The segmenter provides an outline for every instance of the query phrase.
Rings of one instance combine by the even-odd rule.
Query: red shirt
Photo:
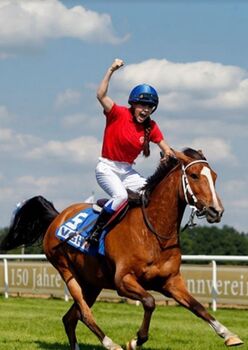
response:
[[[141,123],[136,123],[133,118],[134,118],[129,108],[114,104],[112,108],[109,112],[103,112],[106,116],[106,127],[104,133],[102,152],[102,157],[115,161],[126,162],[132,164],[143,149],[144,137],[144,125]],[[151,130],[149,140],[155,143],[158,143],[164,139],[163,135],[155,121],[151,120]]]

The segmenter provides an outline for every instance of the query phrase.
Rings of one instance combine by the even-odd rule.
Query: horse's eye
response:
[[[190,177],[195,180],[197,180],[199,178],[197,174],[193,173],[189,175],[191,176]]]

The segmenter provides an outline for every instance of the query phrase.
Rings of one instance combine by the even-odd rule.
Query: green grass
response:
[[[0,350],[68,350],[69,346],[64,330],[61,318],[68,309],[71,303],[67,303],[62,300],[47,299],[13,298],[5,299],[0,296]],[[208,325],[183,308],[172,306],[158,306],[155,311],[151,323],[149,340],[143,347],[144,350],[211,350],[225,349],[224,343]],[[141,323],[143,312],[141,306],[119,303],[119,304],[99,302],[94,305],[93,310],[97,323],[112,340],[123,345],[135,335]],[[240,348],[245,350],[248,344],[247,321],[247,310],[238,310],[222,309],[215,312],[215,317],[228,328],[239,335],[246,344]],[[81,350],[98,350],[103,349],[96,338],[86,327],[79,323],[77,330],[78,339]]]

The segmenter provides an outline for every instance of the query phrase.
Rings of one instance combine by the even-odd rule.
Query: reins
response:
[[[157,238],[160,242],[164,242],[162,241],[167,240],[171,239],[171,238],[173,234],[169,235],[170,236],[165,236],[161,234],[157,233],[156,229],[154,227],[149,220],[146,213],[145,209],[147,205],[147,200],[146,193],[144,190],[141,194],[141,207],[144,221],[146,225],[149,229]],[[168,177],[171,173],[171,172],[175,170],[179,165],[177,164],[167,175],[166,177]]]
[[[141,207],[144,221],[146,225],[149,229],[160,241],[165,240],[169,240],[172,236],[173,235],[168,236],[164,236],[160,234],[158,234],[156,230],[151,223],[148,218],[145,210],[145,206],[146,200],[144,192],[142,192],[141,196],[141,200],[142,204]]]
[[[196,206],[198,200],[197,198],[194,194],[189,183],[186,171],[189,167],[197,163],[204,163],[208,164],[209,163],[205,160],[196,160],[191,162],[185,166],[181,163],[181,168],[182,172],[181,179],[184,197],[185,200],[187,204],[192,210],[188,221],[184,227],[181,231],[184,231],[187,227],[191,228],[195,226],[196,224],[194,221],[195,215],[196,217],[201,218],[205,216],[205,210],[199,211]],[[172,234],[168,236],[164,236],[164,235],[158,233],[148,218],[147,215],[145,208],[146,207],[147,199],[145,195],[145,192],[142,192],[141,197],[141,203],[142,203],[141,207],[144,221],[149,230],[161,241],[166,240],[168,240],[172,238]],[[188,194],[191,199],[192,199],[193,203],[193,204],[190,203],[190,199],[188,198]],[[171,170],[173,171],[175,168]]]

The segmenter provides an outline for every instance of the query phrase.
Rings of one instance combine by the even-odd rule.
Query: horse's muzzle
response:
[[[209,223],[216,223],[220,222],[224,211],[224,208],[221,207],[217,209],[214,207],[210,206],[205,208],[205,214],[206,218]]]

